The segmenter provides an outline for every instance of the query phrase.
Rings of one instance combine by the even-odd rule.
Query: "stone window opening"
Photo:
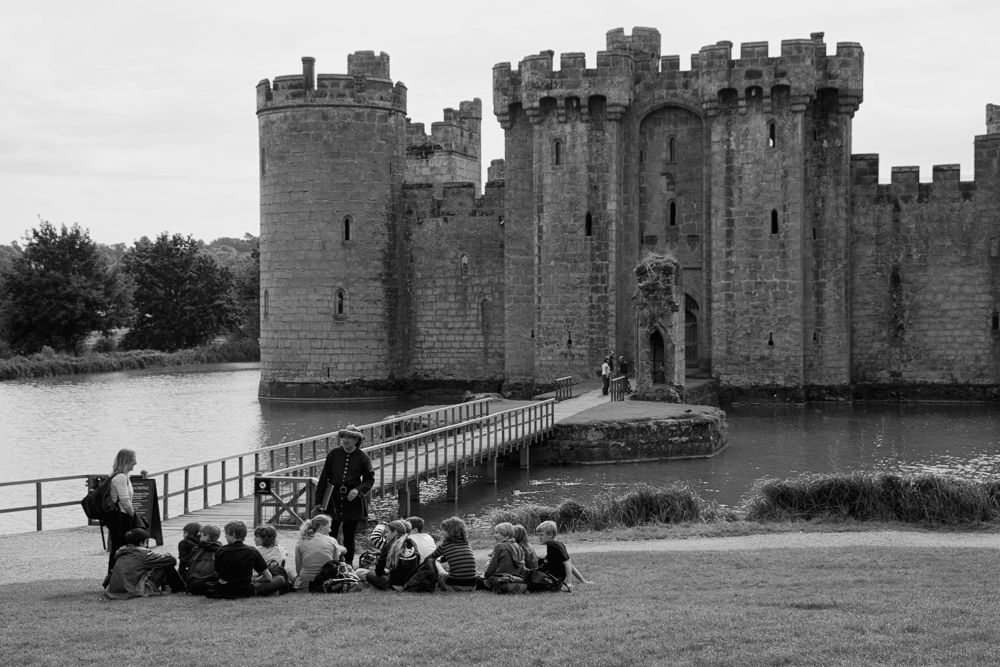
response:
[[[770,347],[774,347],[773,334],[773,332],[769,332],[768,346]]]
[[[676,138],[672,136],[668,138],[667,145],[667,162],[672,163],[676,161]]]
[[[467,254],[463,254],[461,257],[461,275],[463,280],[467,279],[469,275],[469,259]]]
[[[593,225],[592,214],[587,211],[585,219],[585,237],[592,237],[593,231]]]
[[[260,153],[260,174],[262,179],[266,174],[266,169],[267,165],[266,160],[266,149],[261,146]]]
[[[335,296],[335,316],[342,317],[346,315],[346,295],[343,289],[338,289]]]
[[[644,151],[640,150],[639,155],[639,160],[640,164],[645,162],[645,158]]]
[[[343,220],[343,241],[352,241],[352,220],[350,216],[346,216]]]
[[[562,151],[561,142],[557,140],[553,142],[553,164],[557,166],[562,164]]]
[[[566,343],[567,347],[572,347],[573,343],[572,336],[571,332],[567,332],[568,336],[567,341]]]
[[[776,148],[776,122],[770,122],[768,130],[768,148]]]
[[[265,289],[263,297],[263,319],[268,321],[269,317],[269,291]]]
[[[677,222],[677,210],[676,203],[673,199],[669,203],[669,226],[676,226]]]
[[[778,234],[778,213],[776,209],[772,209],[771,214],[771,234]]]
[[[992,315],[992,331],[996,332],[1000,330],[1000,312],[994,312]]]

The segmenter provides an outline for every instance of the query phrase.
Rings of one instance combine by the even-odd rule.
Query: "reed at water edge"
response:
[[[955,524],[985,522],[1000,519],[1000,480],[975,481],[937,474],[854,473],[805,475],[785,480],[759,479],[736,510],[724,510],[715,503],[703,500],[695,490],[685,484],[657,487],[641,484],[623,493],[604,492],[585,505],[567,499],[554,506],[534,504],[516,505],[493,510],[483,518],[491,526],[504,521],[522,525],[530,531],[543,521],[553,520],[560,531],[591,530],[687,522],[724,522],[739,520],[756,522],[809,520],[822,518],[864,521],[894,521],[917,524]]]
[[[138,369],[197,364],[246,362],[259,361],[260,355],[259,347],[255,341],[236,341],[217,344],[209,344],[194,348],[170,352],[143,350],[104,353],[90,352],[80,356],[45,352],[27,356],[17,356],[0,360],[0,380],[133,370]]]

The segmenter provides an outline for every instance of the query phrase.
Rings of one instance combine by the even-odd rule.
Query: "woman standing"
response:
[[[347,549],[345,560],[352,567],[355,553],[355,539],[358,523],[367,520],[367,495],[374,483],[374,471],[369,457],[359,447],[365,436],[353,424],[338,432],[340,447],[329,452],[316,488],[316,497],[321,501],[316,510],[330,516],[332,520],[331,535],[336,538],[343,527],[343,546]]]
[[[110,496],[116,508],[111,517],[106,520],[106,525],[109,531],[110,551],[108,568],[109,576],[114,566],[118,549],[126,545],[125,535],[133,526],[135,513],[132,504],[133,490],[129,475],[136,465],[136,453],[130,449],[121,449],[115,458],[113,470],[111,475]]]

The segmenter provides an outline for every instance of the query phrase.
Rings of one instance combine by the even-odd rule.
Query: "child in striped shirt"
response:
[[[475,562],[475,557],[468,540],[468,528],[462,519],[458,517],[452,517],[441,522],[441,529],[444,534],[444,538],[442,542],[430,556],[448,564],[448,573],[439,576],[439,584],[443,591],[475,591],[477,580]]]

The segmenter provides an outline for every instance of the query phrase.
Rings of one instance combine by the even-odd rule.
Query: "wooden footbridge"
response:
[[[548,437],[559,420],[608,400],[593,390],[573,399],[568,377],[559,384],[554,397],[490,413],[491,398],[411,414],[357,427],[366,435],[364,450],[371,459],[376,474],[371,496],[397,498],[401,516],[409,516],[411,504],[419,501],[419,483],[434,477],[446,477],[448,500],[457,500],[462,472],[473,466],[485,466],[486,481],[495,480],[498,457],[516,452],[522,469],[529,467],[529,446]],[[147,474],[145,478],[155,480],[163,531],[176,531],[189,521],[221,524],[238,518],[253,526],[268,523],[291,528],[299,525],[317,503],[314,490],[327,453],[340,444],[335,432]],[[34,506],[0,509],[0,513],[34,511],[37,515],[37,529],[42,530],[42,510],[77,504],[76,500],[45,504],[42,500],[42,486],[46,483],[88,479],[86,475],[6,483],[2,485],[35,485],[37,502]]]

